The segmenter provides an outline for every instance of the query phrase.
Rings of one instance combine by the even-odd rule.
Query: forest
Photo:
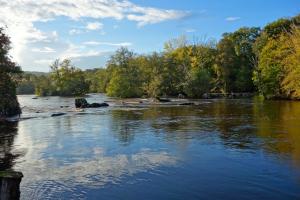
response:
[[[163,51],[144,55],[138,54],[128,49],[123,47],[116,51],[111,57],[104,68],[95,69],[83,71],[73,65],[70,60],[56,60],[50,67],[50,72],[45,74],[25,73],[18,79],[18,94],[35,94],[41,96],[55,95],[64,96],[80,96],[88,93],[101,92],[113,97],[127,98],[136,97],[146,97],[177,96],[181,94],[189,98],[201,98],[208,93],[254,93],[262,96],[267,99],[287,99],[300,100],[300,15],[290,18],[282,18],[268,24],[264,28],[254,27],[243,27],[232,33],[224,33],[219,41],[211,40],[203,42],[189,42],[184,35],[166,42]]]

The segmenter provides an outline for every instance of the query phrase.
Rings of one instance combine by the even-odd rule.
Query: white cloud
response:
[[[103,28],[103,24],[98,22],[91,22],[86,25],[86,29],[91,30],[99,30]]]
[[[148,24],[153,24],[158,23],[164,21],[178,19],[185,17],[188,13],[187,12],[183,12],[172,10],[163,10],[152,8],[147,8],[135,6],[133,9],[134,10],[138,13],[136,14],[128,14],[127,17],[128,20],[134,21],[138,22],[138,25],[139,27],[144,26]]]
[[[56,51],[52,48],[48,47],[44,47],[42,48],[33,48],[32,51],[33,52],[48,53],[55,53]]]
[[[236,21],[242,19],[239,17],[228,17],[224,20],[229,21]]]
[[[69,35],[77,35],[82,33],[82,30],[76,29],[72,29],[70,30],[69,31]]]
[[[105,42],[89,41],[82,43],[85,45],[95,46],[100,45],[115,46],[132,46],[132,43],[128,42],[115,43]]]
[[[50,43],[58,40],[58,36],[57,32],[44,32],[36,27],[35,22],[42,22],[46,23],[59,17],[65,17],[74,20],[82,20],[89,18],[96,20],[100,20],[106,18],[110,18],[118,20],[126,19],[137,22],[138,26],[143,26],[149,24],[153,24],[169,20],[179,19],[186,16],[188,12],[181,11],[160,9],[156,8],[139,6],[127,0],[44,0],[0,0],[0,27],[7,27],[6,33],[11,37],[12,45],[12,49],[11,53],[15,61],[22,65],[24,64],[24,60],[27,60],[29,44],[44,42]],[[98,22],[87,24],[86,28],[89,30],[98,30],[104,26]],[[83,30],[71,29],[69,34],[74,35],[78,34]]]

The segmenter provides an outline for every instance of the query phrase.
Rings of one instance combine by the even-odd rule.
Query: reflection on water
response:
[[[0,168],[22,171],[24,175],[21,185],[21,199],[100,199],[134,199],[138,198],[149,199],[254,199],[300,199],[300,102],[245,100],[220,100],[200,101],[198,106],[159,106],[139,108],[113,107],[102,109],[88,109],[81,113],[72,112],[72,106],[74,99],[53,97],[46,99],[31,100],[32,96],[19,96],[21,105],[25,107],[23,116],[36,118],[21,121],[12,128],[0,128]],[[107,98],[102,95],[89,96],[91,102],[103,101]],[[52,112],[66,112],[67,115],[59,117],[49,117]]]
[[[0,171],[5,171],[3,170],[11,169],[13,166],[14,162],[19,155],[20,154],[14,153],[12,151],[14,143],[15,136],[17,133],[17,123],[8,123],[10,124],[4,123],[0,123]]]
[[[300,170],[300,102],[294,102],[276,101],[274,102],[261,102],[256,104],[253,108],[257,127],[257,131],[256,133],[259,138],[264,138],[265,142],[264,149],[270,153],[281,154],[280,156],[289,156],[296,168],[297,166]]]

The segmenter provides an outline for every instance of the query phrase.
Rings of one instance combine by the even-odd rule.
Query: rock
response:
[[[157,97],[156,99],[160,102],[164,103],[169,102],[171,102],[171,100],[169,99]]]
[[[36,97],[31,98],[35,100],[39,98]]]
[[[20,184],[23,177],[23,175],[21,172],[9,171],[0,171],[0,199],[3,200],[18,200],[20,197]]]
[[[87,108],[89,105],[86,99],[84,98],[77,98],[79,99],[75,99],[75,107],[78,108]]]
[[[66,115],[66,113],[55,113],[50,116],[53,117],[54,117]]]
[[[86,99],[82,98],[78,98],[80,99],[75,99],[75,107],[78,108],[93,108],[106,107],[110,105],[106,103],[95,103],[89,104]]]
[[[187,102],[185,103],[181,103],[178,105],[184,106],[188,106],[195,105],[195,103],[191,102]]]
[[[88,107],[91,108],[96,108],[103,107],[107,107],[110,105],[106,103],[91,103],[93,104],[89,104]]]

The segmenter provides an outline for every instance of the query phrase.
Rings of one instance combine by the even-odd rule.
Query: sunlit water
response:
[[[122,107],[113,105],[109,108],[87,109],[82,112],[75,112],[73,98],[52,97],[32,99],[33,96],[18,96],[23,109],[22,120],[16,125],[16,129],[0,130],[0,169],[12,169],[23,172],[24,177],[21,183],[21,199],[156,199],[300,199],[300,102],[244,100],[200,100],[198,106],[168,106]],[[102,102],[108,99],[103,95],[92,95],[88,97],[88,102]],[[65,112],[64,116],[50,117],[52,113]]]

